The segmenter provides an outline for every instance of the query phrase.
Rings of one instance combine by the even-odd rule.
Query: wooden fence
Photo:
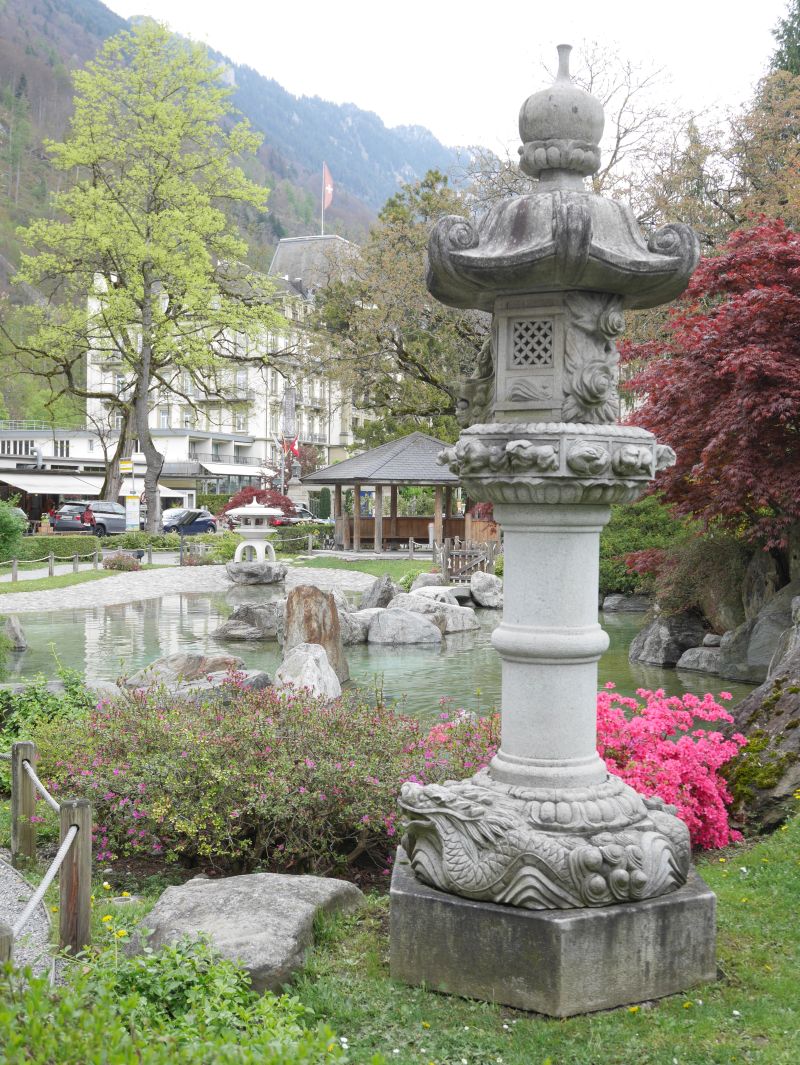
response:
[[[436,547],[434,560],[439,564],[446,583],[468,583],[473,573],[478,571],[493,572],[495,559],[501,550],[498,541],[478,542],[446,538],[442,545]]]
[[[38,753],[33,742],[21,741],[13,744],[10,754],[0,754],[0,758],[11,762],[12,789],[11,794],[11,859],[14,866],[24,868],[36,859],[36,829],[35,812],[37,791],[60,818],[60,847],[44,876],[13,927],[0,921],[0,963],[11,959],[15,939],[19,936],[56,876],[60,873],[59,946],[76,954],[91,942],[92,809],[87,799],[68,799],[59,804],[40,781],[36,772]]]

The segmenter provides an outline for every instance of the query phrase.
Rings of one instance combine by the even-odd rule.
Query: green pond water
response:
[[[260,588],[236,588],[224,594],[176,594],[120,605],[77,608],[44,614],[23,614],[21,619],[30,645],[26,652],[11,655],[9,680],[27,680],[39,674],[53,675],[56,656],[63,665],[82,671],[89,680],[114,680],[162,656],[185,651],[223,651],[241,656],[247,667],[274,671],[280,661],[276,643],[253,644],[213,640],[211,634],[236,606],[244,602],[263,602],[271,593]],[[346,648],[352,679],[359,687],[381,690],[387,699],[398,701],[406,711],[427,719],[438,713],[441,697],[452,696],[456,706],[479,710],[498,704],[500,691],[500,661],[490,642],[491,631],[500,621],[499,611],[477,611],[482,626],[477,632],[446,637],[440,648],[363,645]],[[638,688],[663,689],[669,694],[730,691],[737,702],[752,688],[700,673],[629,664],[627,647],[645,620],[643,614],[607,614],[599,619],[610,636],[610,647],[599,663],[599,686],[613,680],[620,692],[633,696]],[[76,589],[76,599],[91,596],[91,586]]]

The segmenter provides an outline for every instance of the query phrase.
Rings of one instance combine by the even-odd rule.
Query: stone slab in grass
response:
[[[313,942],[313,923],[318,913],[351,912],[363,905],[363,894],[352,884],[343,880],[305,875],[255,873],[219,879],[197,878],[183,885],[168,887],[146,919],[147,927],[153,931],[145,944],[157,948],[188,935],[194,938],[203,933],[225,958],[238,962],[248,971],[256,991],[280,991],[304,964],[306,954]]]

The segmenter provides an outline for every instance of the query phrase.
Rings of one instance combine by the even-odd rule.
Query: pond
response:
[[[215,641],[210,636],[237,604],[248,601],[263,602],[271,590],[241,587],[224,594],[194,593],[173,594],[117,605],[24,615],[23,622],[29,645],[28,651],[10,656],[8,681],[54,674],[55,656],[62,665],[84,672],[88,680],[114,680],[158,658],[172,653],[224,651],[241,657],[249,668],[261,668],[273,673],[280,661],[276,643],[253,644],[236,641]],[[438,699],[450,695],[457,705],[480,711],[498,703],[500,691],[500,661],[490,642],[491,632],[500,620],[500,611],[479,610],[480,631],[446,637],[441,648],[362,645],[346,648],[352,679],[360,687],[382,691],[386,699],[398,701],[403,709],[422,718],[432,718],[439,710]],[[610,647],[599,663],[599,685],[612,680],[620,691],[633,696],[637,688],[664,688],[667,694],[731,691],[736,702],[750,691],[751,686],[725,681],[711,675],[629,664],[627,655],[630,643],[644,621],[644,614],[608,614],[599,618],[610,637]]]

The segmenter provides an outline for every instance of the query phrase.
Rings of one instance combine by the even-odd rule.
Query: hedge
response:
[[[98,537],[86,534],[53,534],[51,535],[37,535],[24,537],[11,556],[21,561],[27,561],[43,558],[51,552],[60,557],[71,556],[75,554],[83,555],[90,554],[101,547],[101,541]]]

